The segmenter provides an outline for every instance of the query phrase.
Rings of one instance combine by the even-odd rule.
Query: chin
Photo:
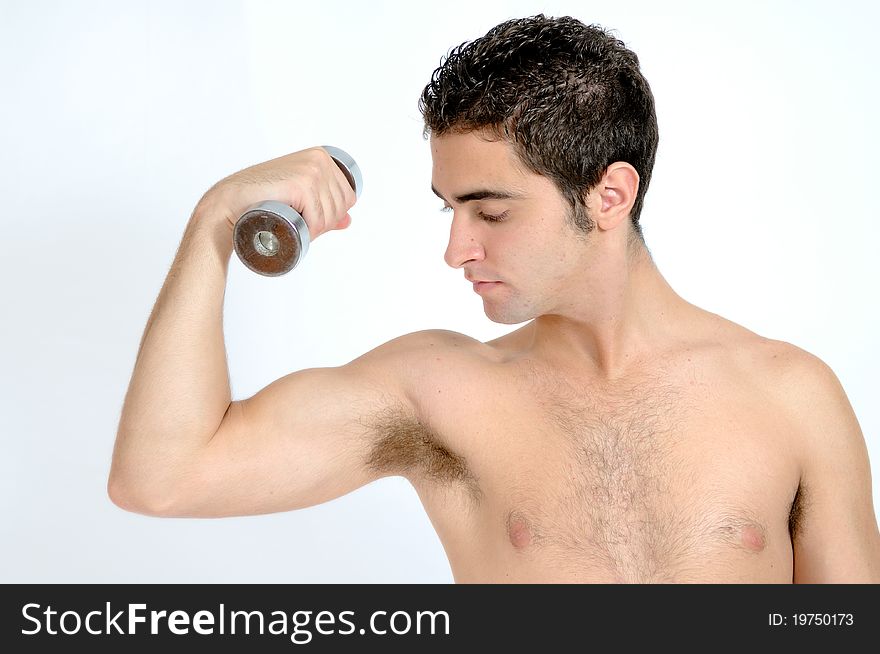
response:
[[[511,307],[509,304],[501,305],[489,303],[484,303],[484,311],[486,316],[493,322],[501,324],[513,325],[522,323],[532,319],[538,315],[535,312],[522,307]]]

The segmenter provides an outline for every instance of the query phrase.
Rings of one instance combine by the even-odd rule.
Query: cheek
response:
[[[538,219],[534,225],[534,229],[514,230],[496,233],[492,241],[493,259],[499,274],[503,275],[506,270],[524,289],[539,279],[544,284],[563,280],[570,273],[570,269],[578,254],[571,249],[570,236],[566,239],[563,234],[558,234],[559,225],[544,219]]]
[[[556,247],[549,247],[541,253],[540,259],[534,262],[539,269],[536,273],[542,278],[549,292],[562,289],[575,274],[577,269],[581,264],[577,253],[558,243]]]

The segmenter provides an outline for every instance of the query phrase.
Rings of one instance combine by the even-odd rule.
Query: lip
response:
[[[484,290],[487,290],[501,284],[503,282],[474,282],[473,287],[474,291],[478,293]]]

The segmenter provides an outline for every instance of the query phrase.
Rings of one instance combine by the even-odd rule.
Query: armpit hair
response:
[[[464,457],[450,450],[434,432],[415,415],[402,407],[392,406],[373,414],[367,421],[366,425],[373,437],[367,460],[368,467],[381,475],[401,475],[412,480],[419,477],[443,486],[459,485],[464,488],[473,499],[479,501],[482,493],[476,478],[470,469]]]
[[[807,493],[803,481],[799,485],[794,497],[789,514],[788,525],[790,537],[793,543],[796,538],[802,532],[807,504]]]

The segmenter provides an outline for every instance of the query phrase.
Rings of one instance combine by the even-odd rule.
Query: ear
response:
[[[591,216],[600,229],[607,230],[614,229],[622,222],[628,219],[639,188],[639,175],[632,165],[625,162],[616,162],[608,166],[598,185],[590,191],[590,204]]]

